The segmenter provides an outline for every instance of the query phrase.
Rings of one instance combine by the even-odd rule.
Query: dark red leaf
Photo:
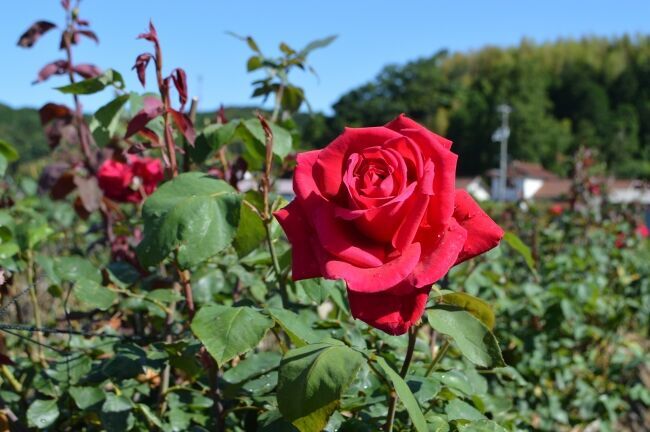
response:
[[[92,213],[100,208],[101,200],[103,194],[98,185],[97,177],[82,177],[76,175],[74,178],[74,183],[78,189],[79,197],[84,208],[87,212]]]
[[[39,109],[40,120],[42,125],[45,125],[54,119],[66,119],[70,120],[72,117],[72,111],[67,106],[60,104],[52,103],[48,103]]]
[[[82,19],[77,19],[77,24],[81,26],[89,26],[90,24],[88,20]]]
[[[154,43],[158,47],[159,43],[157,32],[154,26],[152,21],[150,21],[149,26],[149,32],[140,34],[137,39],[144,39]]]
[[[52,162],[54,163],[45,166],[42,170],[38,180],[39,193],[46,193],[51,190],[58,181],[60,177],[70,170],[71,166],[66,162]]]
[[[92,64],[80,64],[73,67],[73,70],[78,74],[85,79],[93,78],[98,76],[102,74],[102,70],[96,66]]]
[[[35,84],[47,80],[50,76],[55,75],[60,75],[64,74],[68,72],[68,62],[64,60],[57,60],[57,61],[50,63],[45,66],[39,71],[37,79],[32,83]]]
[[[75,177],[72,171],[68,171],[63,173],[57,178],[55,182],[52,186],[50,190],[50,197],[55,200],[59,200],[63,199],[76,188],[74,177]]]
[[[77,144],[78,138],[77,130],[71,122],[71,120],[65,119],[55,119],[46,126],[44,130],[48,144],[52,150],[60,144],[62,139],[73,144]]]
[[[128,124],[125,138],[128,138],[142,130],[150,121],[159,116],[164,112],[164,107],[162,103],[159,99],[152,97],[145,97],[144,102],[144,108],[138,112]]]
[[[57,26],[51,22],[45,21],[37,21],[26,31],[21,35],[17,44],[22,47],[28,48],[33,46],[36,41],[44,34],[48,31]]]
[[[170,112],[173,120],[177,127],[185,137],[189,143],[193,146],[195,139],[195,132],[194,127],[190,118],[185,114],[170,108]]]
[[[62,6],[65,10],[69,10],[70,6],[70,0],[61,0],[61,4]]]
[[[179,101],[181,105],[181,112],[187,100],[187,79],[186,74],[184,70],[180,68],[177,68],[172,71],[171,77],[179,95]]]
[[[144,88],[146,81],[146,69],[150,61],[153,57],[153,55],[149,53],[144,53],[139,55],[136,59],[135,64],[132,69],[136,69],[139,80]]]
[[[225,113],[225,109],[222,103],[217,113],[217,122],[220,124],[224,124],[228,123],[228,120]]]
[[[147,139],[152,143],[151,147],[159,147],[161,146],[159,138],[157,134],[152,130],[146,127],[144,128],[138,132],[139,135]]]
[[[93,31],[87,30],[78,30],[74,32],[75,38],[75,42],[78,42],[77,35],[82,35],[87,37],[93,40],[97,43],[99,43],[99,40],[97,36]]]
[[[3,354],[0,354],[0,365],[15,365],[15,363],[7,356]]]

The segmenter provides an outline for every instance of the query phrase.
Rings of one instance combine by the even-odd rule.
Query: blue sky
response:
[[[220,0],[82,0],[81,16],[89,20],[100,39],[99,46],[88,40],[76,48],[75,56],[78,62],[93,62],[103,68],[111,67],[123,73],[129,90],[142,90],[131,67],[138,53],[149,50],[149,44],[134,38],[147,28],[149,18],[153,19],[162,42],[166,69],[181,66],[188,72],[190,94],[200,96],[200,110],[214,109],[222,103],[228,105],[252,104],[250,82],[260,75],[246,74],[245,63],[250,53],[245,44],[225,34],[227,30],[255,37],[263,51],[273,54],[282,40],[297,48],[316,38],[336,34],[340,36],[329,48],[314,52],[310,62],[319,72],[320,80],[308,74],[297,71],[293,81],[303,86],[314,108],[328,112],[332,104],[345,92],[372,79],[385,64],[401,63],[432,54],[442,48],[458,51],[474,50],[486,45],[514,46],[525,36],[537,42],[587,35],[609,36],[650,32],[650,0],[454,0],[372,0],[278,0],[274,1]],[[56,34],[48,34],[30,50],[16,47],[17,38],[34,20],[43,19],[60,23],[64,16],[58,0],[4,1],[0,31],[0,53],[2,60],[0,102],[16,107],[37,107],[48,101],[63,102],[70,98],[57,93],[52,87],[64,84],[64,78],[57,77],[36,86],[30,84],[43,64],[62,57]],[[95,110],[111,97],[108,93],[83,98],[86,111]]]

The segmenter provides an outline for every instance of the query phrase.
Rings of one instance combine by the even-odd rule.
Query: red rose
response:
[[[559,204],[553,204],[553,205],[549,207],[549,212],[554,215],[556,216],[560,216],[564,213],[564,209],[563,205]]]
[[[456,155],[449,150],[452,142],[431,132],[412,120],[402,115],[383,127],[349,128],[325,148],[298,154],[294,181],[295,200],[275,214],[292,244],[292,272],[294,280],[318,277],[346,280],[352,315],[390,334],[402,334],[422,316],[432,284],[444,276],[452,266],[495,247],[503,235],[503,231],[480,208],[467,192],[455,189]]]
[[[126,163],[110,159],[103,162],[99,169],[97,174],[99,186],[107,197],[116,201],[138,203],[144,198],[142,192],[148,195],[154,192],[158,184],[164,178],[162,163],[158,159],[129,155]]]

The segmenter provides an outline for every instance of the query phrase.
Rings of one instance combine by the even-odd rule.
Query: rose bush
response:
[[[140,202],[147,196],[154,192],[157,186],[164,178],[162,162],[158,159],[146,157],[140,157],[133,155],[128,155],[126,162],[122,162],[114,159],[108,159],[102,163],[97,174],[99,186],[107,197],[119,202],[127,202],[136,203]]]
[[[431,286],[453,266],[496,246],[503,235],[502,231],[466,192],[455,188],[457,155],[450,151],[451,141],[435,134],[402,114],[383,127],[349,128],[325,148],[299,154],[294,179],[295,200],[275,214],[292,244],[292,276],[294,280],[318,277],[346,280],[349,301],[353,316],[390,334],[401,335],[422,316]]]

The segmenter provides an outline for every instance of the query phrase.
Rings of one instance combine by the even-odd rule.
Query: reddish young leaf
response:
[[[51,22],[45,21],[37,21],[26,31],[21,35],[17,44],[19,46],[27,48],[32,47],[39,38],[48,31],[57,26]]]
[[[153,55],[149,53],[143,53],[138,56],[132,69],[136,70],[138,78],[144,88],[146,81],[146,69],[150,61],[153,57]]]
[[[175,87],[178,92],[179,96],[179,101],[181,105],[181,112],[187,100],[187,79],[186,74],[184,70],[180,68],[177,68],[172,71],[171,76]]]
[[[171,114],[173,120],[177,127],[192,146],[194,145],[195,137],[195,130],[190,118],[185,114],[175,110],[171,109],[169,111]]]
[[[146,127],[144,128],[138,132],[138,135],[142,136],[150,141],[151,145],[150,147],[161,147],[160,141],[158,135],[152,130]]]
[[[157,32],[154,26],[152,21],[150,21],[149,26],[149,32],[140,34],[137,39],[144,39],[154,43],[157,47],[159,46],[159,42]]]
[[[68,62],[64,60],[58,60],[48,64],[41,69],[38,74],[37,79],[31,84],[35,84],[47,80],[50,76],[55,75],[60,75],[64,74],[68,72]]]
[[[52,103],[48,103],[39,109],[39,114],[42,126],[48,123],[54,119],[72,119],[72,111],[67,106],[60,104]]]
[[[78,30],[74,32],[75,38],[75,44],[78,40],[77,35],[82,35],[89,38],[93,40],[97,43],[99,43],[99,40],[97,36],[93,31],[87,30]]]
[[[79,19],[79,17],[76,21],[79,26],[86,26],[86,27],[90,25],[89,21],[84,19]]]
[[[78,74],[85,79],[93,78],[98,76],[102,74],[102,70],[96,66],[92,64],[80,64],[73,67],[73,70]]]
[[[70,0],[61,0],[61,4],[62,6],[65,10],[69,10],[70,6]]]
[[[152,97],[145,97],[144,102],[144,108],[138,112],[128,124],[125,138],[128,138],[144,129],[148,122],[159,116],[164,112],[164,107],[162,103],[159,99]]]
[[[217,118],[217,123],[221,124],[225,124],[228,123],[228,120],[225,113],[225,109],[222,103],[217,113],[216,120]]]
[[[59,176],[51,187],[50,190],[50,197],[55,200],[60,200],[65,198],[69,194],[76,188],[74,172],[70,171],[66,171]]]

